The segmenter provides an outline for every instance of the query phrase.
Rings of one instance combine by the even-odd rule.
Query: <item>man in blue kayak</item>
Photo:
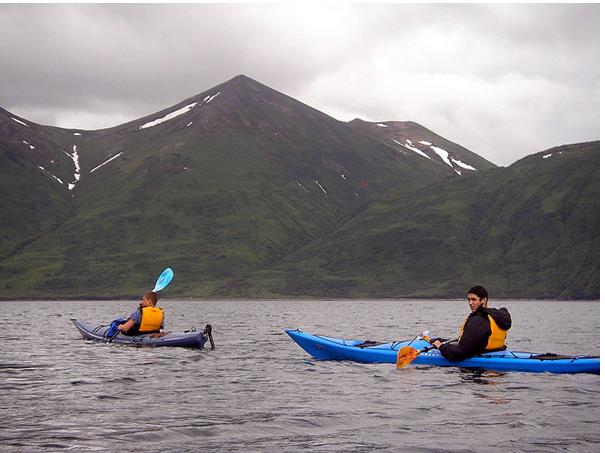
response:
[[[475,286],[468,291],[467,298],[471,313],[467,318],[461,329],[460,337],[457,343],[446,344],[436,340],[433,344],[447,360],[460,361],[485,352],[502,350],[506,349],[505,341],[508,331],[512,324],[511,317],[507,309],[503,307],[499,309],[487,307],[488,301],[488,292],[483,286]]]
[[[162,309],[156,306],[158,300],[158,296],[156,292],[151,291],[144,294],[138,308],[134,311],[126,322],[118,326],[118,328],[122,334],[130,336],[135,335],[153,333],[158,333],[163,328],[164,322],[164,314]]]

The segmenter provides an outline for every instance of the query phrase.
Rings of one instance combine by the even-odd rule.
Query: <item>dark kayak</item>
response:
[[[563,356],[549,353],[541,354],[527,352],[503,351],[487,353],[458,362],[452,362],[444,358],[439,351],[435,349],[420,353],[410,365],[454,366],[468,368],[479,368],[488,370],[505,371],[566,373],[585,373],[600,374],[600,356]],[[424,340],[388,342],[384,343],[342,339],[310,334],[299,330],[286,330],[287,334],[308,353],[319,360],[348,360],[364,363],[396,363],[398,349],[408,345],[420,350],[431,345]]]
[[[106,325],[98,325],[85,322],[75,319],[71,319],[78,330],[85,339],[103,342],[110,342],[123,345],[145,347],[183,347],[199,349],[203,349],[206,342],[210,336],[211,345],[214,346],[212,339],[211,326],[207,325],[203,332],[194,331],[182,332],[167,332],[129,336],[124,335],[120,333],[111,339],[105,335],[110,326]]]

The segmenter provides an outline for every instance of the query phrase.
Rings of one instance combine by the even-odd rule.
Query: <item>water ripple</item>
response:
[[[432,453],[453,452],[510,452],[599,451],[599,376],[505,373],[413,366],[397,371],[393,365],[315,361],[283,334],[283,328],[296,327],[328,335],[379,340],[412,337],[428,327],[440,337],[455,333],[466,308],[464,302],[441,301],[167,301],[162,305],[172,315],[170,329],[187,330],[199,320],[198,330],[209,321],[213,324],[217,350],[195,351],[175,348],[141,349],[84,341],[69,322],[70,316],[103,323],[130,311],[132,303],[114,302],[31,302],[5,303],[7,326],[19,326],[25,311],[30,321],[20,336],[0,332],[4,353],[0,363],[0,405],[3,417],[0,441],[3,451],[73,451],[220,452],[309,451],[325,452],[408,451]],[[516,322],[509,345],[516,349],[545,351],[544,343],[561,353],[581,352],[598,354],[592,335],[598,335],[598,303],[558,303],[556,312],[548,309],[545,302],[516,302],[506,302]],[[578,344],[596,348],[585,352]]]

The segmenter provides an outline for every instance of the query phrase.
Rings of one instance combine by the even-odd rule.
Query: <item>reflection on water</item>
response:
[[[484,386],[495,386],[487,391],[478,391],[474,392],[474,396],[485,400],[486,403],[500,405],[505,405],[511,403],[512,399],[507,396],[506,381],[507,373],[490,370],[476,369],[461,369],[456,370],[460,375],[462,385],[469,383]]]
[[[169,330],[181,330],[213,324],[217,350],[196,351],[176,348],[141,349],[83,341],[68,318],[105,323],[132,310],[134,302],[34,302],[2,303],[5,323],[0,334],[4,352],[0,357],[0,403],[3,419],[0,436],[2,451],[185,451],[408,451],[441,452],[448,451],[515,452],[599,451],[599,376],[511,373],[411,365],[400,371],[394,365],[315,361],[287,337],[282,329],[294,327],[326,335],[384,341],[411,338],[424,329],[442,338],[455,335],[467,309],[465,301],[162,301]],[[513,328],[509,334],[509,349],[545,352],[598,354],[599,310],[598,302],[503,302],[513,315]]]
[[[470,381],[477,384],[494,385],[498,385],[498,378],[505,377],[507,373],[490,370],[478,369],[467,369],[461,368],[457,370],[459,371],[461,378],[461,382],[465,382]]]

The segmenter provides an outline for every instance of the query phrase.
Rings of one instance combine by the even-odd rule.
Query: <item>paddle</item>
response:
[[[417,358],[420,354],[436,348],[433,344],[420,350],[408,345],[399,349],[397,356],[397,368],[399,369],[403,368],[409,364]],[[458,339],[451,339],[453,340],[442,341],[442,344],[452,343]]]
[[[169,285],[173,278],[174,274],[171,268],[166,268],[159,276],[154,287],[153,292],[158,292],[165,288],[165,287]]]

